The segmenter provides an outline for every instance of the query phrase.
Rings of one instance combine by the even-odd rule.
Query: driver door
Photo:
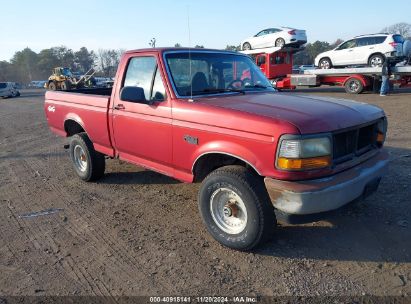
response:
[[[123,72],[124,77],[122,83],[121,88],[116,87],[117,93],[112,111],[112,119],[113,137],[118,155],[122,159],[137,163],[164,173],[168,170],[165,167],[171,166],[172,152],[172,130],[171,101],[167,96],[163,80],[162,72],[158,63],[158,57],[154,54],[144,54],[137,56],[131,53],[128,57],[124,59],[129,61]],[[121,100],[121,89],[127,86],[133,86],[141,88],[144,90],[145,101],[139,102],[132,102]]]
[[[337,48],[335,50],[331,59],[333,65],[339,65],[352,64],[355,56],[355,52],[354,52],[356,45],[356,41],[357,40],[353,39],[347,41],[341,45]]]

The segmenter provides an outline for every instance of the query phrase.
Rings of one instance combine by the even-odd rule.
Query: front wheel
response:
[[[75,135],[71,138],[70,145],[70,156],[76,173],[82,180],[87,181],[92,181],[100,179],[104,175],[105,167],[105,159],[104,155],[94,150],[93,144],[88,137],[86,133],[80,133]]]
[[[320,69],[328,69],[332,68],[332,64],[330,59],[328,58],[324,58],[320,59],[320,60],[318,65]]]
[[[262,181],[259,176],[245,168],[240,166],[227,166],[218,169],[209,174],[202,183],[199,194],[199,210],[203,221],[206,226],[209,233],[219,242],[223,245],[236,250],[249,250],[255,247],[263,240],[270,236],[276,223],[274,210]]]
[[[48,88],[49,90],[56,91],[57,89],[56,83],[54,82],[50,82],[48,86]]]

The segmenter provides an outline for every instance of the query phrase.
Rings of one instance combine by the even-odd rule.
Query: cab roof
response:
[[[177,47],[160,47],[158,48],[147,48],[131,50],[126,51],[125,54],[139,53],[142,52],[157,52],[162,54],[163,53],[169,51],[183,51],[200,52],[204,51],[209,52],[217,52],[221,53],[222,52],[230,54],[236,54],[240,55],[242,54],[234,51],[217,49],[201,48],[197,48]]]

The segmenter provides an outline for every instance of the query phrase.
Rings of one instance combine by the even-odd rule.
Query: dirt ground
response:
[[[202,224],[197,209],[197,191],[199,186],[195,184],[184,184],[170,178],[115,160],[107,160],[106,176],[98,183],[86,183],[79,180],[72,169],[67,151],[62,148],[66,140],[53,135],[48,129],[43,110],[44,91],[40,90],[23,91],[20,98],[0,100],[0,296],[19,295],[104,295],[110,297],[125,295],[169,296],[244,295],[354,296],[369,295],[411,296],[411,90],[402,90],[388,97],[366,94],[356,96],[348,95],[341,89],[327,88],[302,90],[298,93],[353,99],[378,105],[386,111],[390,123],[386,146],[391,156],[390,172],[383,180],[378,191],[363,202],[333,213],[327,220],[301,225],[280,224],[272,240],[260,248],[250,253],[238,252],[224,248],[211,238]],[[31,217],[29,213],[51,209],[54,213]]]

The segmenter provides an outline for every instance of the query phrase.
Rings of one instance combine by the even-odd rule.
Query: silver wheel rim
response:
[[[357,81],[351,81],[349,84],[349,88],[351,92],[355,92],[359,89],[359,85]]]
[[[373,57],[371,60],[371,66],[373,67],[382,66],[382,61],[381,57]]]
[[[246,43],[245,43],[243,47],[244,50],[250,50],[251,48],[250,44]]]
[[[236,234],[240,233],[245,229],[247,222],[247,210],[243,201],[238,194],[230,189],[226,188],[219,188],[212,193],[210,200],[210,209],[211,215],[214,221],[219,228],[225,232],[229,234]]]
[[[278,41],[277,39],[276,46],[279,47],[283,47],[285,43],[285,41],[281,39],[279,39]]]
[[[80,145],[76,145],[74,148],[73,155],[74,153],[74,162],[76,166],[81,172],[85,172],[87,168],[87,158],[85,153],[83,149]]]
[[[320,63],[320,68],[323,69],[328,69],[330,68],[330,64],[328,60],[322,60]]]

